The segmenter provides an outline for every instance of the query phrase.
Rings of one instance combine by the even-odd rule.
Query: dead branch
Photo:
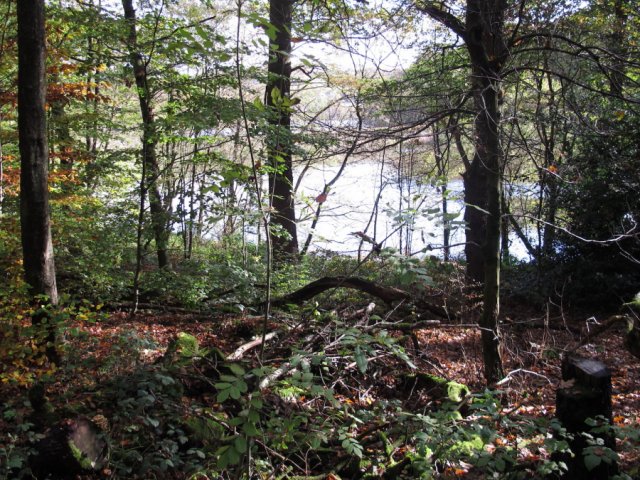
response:
[[[288,373],[295,369],[290,362],[285,362],[281,366],[265,377],[260,381],[259,386],[260,390],[263,390],[267,388],[276,381]]]
[[[232,353],[226,358],[229,360],[237,360],[241,359],[244,354],[248,351],[262,344],[263,342],[263,337],[261,336],[253,340],[240,346]],[[265,342],[270,340],[277,336],[278,332],[271,332],[264,336],[264,340]]]

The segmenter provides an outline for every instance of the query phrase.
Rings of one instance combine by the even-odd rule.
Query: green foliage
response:
[[[177,408],[182,394],[182,387],[170,373],[159,366],[158,368],[141,370],[115,378],[105,394],[105,405],[112,405],[114,409],[111,416],[112,421],[118,428],[118,432],[111,432],[111,436],[118,433],[119,445],[115,445],[112,451],[111,464],[117,476],[125,478],[135,475],[147,475],[151,472],[159,477],[174,469],[192,469],[202,461],[198,449],[188,449],[189,436]]]
[[[410,285],[422,287],[433,286],[434,282],[429,271],[429,259],[421,259],[417,257],[408,257],[404,255],[400,255],[393,249],[386,248],[382,251],[381,256],[387,262],[387,266],[393,276],[392,284],[403,286],[411,286]]]
[[[0,446],[0,480],[14,480],[31,478],[31,473],[28,464],[29,457],[33,452],[31,445],[42,438],[42,434],[37,433],[34,429],[34,425],[28,421],[16,423],[16,409],[4,403],[0,411],[2,414],[2,421],[6,421],[15,425],[12,432],[7,437]]]
[[[125,296],[132,280],[126,268],[132,264],[132,246],[134,231],[133,217],[123,208],[110,208],[99,201],[86,196],[79,196],[72,199],[68,198],[61,202],[54,202],[53,217],[55,224],[53,234],[57,241],[56,262],[59,289],[78,299],[85,299],[96,303],[120,300]]]
[[[640,167],[636,137],[633,132],[638,129],[638,120],[632,116],[617,119],[613,118],[600,122],[600,133],[588,132],[581,138],[581,150],[562,171],[563,176],[575,180],[564,184],[559,198],[568,218],[568,229],[573,234],[588,240],[602,241],[617,238],[609,243],[587,243],[575,237],[564,234],[558,236],[558,251],[562,264],[558,272],[559,276],[571,275],[567,293],[575,303],[603,306],[617,306],[621,299],[633,298],[639,280],[637,262],[640,252],[640,245],[636,235],[623,235],[635,228],[640,218],[640,198],[637,194],[640,185],[635,174]]]

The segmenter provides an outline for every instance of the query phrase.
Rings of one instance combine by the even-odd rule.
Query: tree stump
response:
[[[615,436],[604,433],[592,434],[592,427],[585,422],[590,418],[604,417],[610,426],[612,419],[611,392],[611,374],[607,367],[601,362],[576,356],[568,356],[562,360],[562,381],[556,393],[556,415],[569,434],[573,436],[569,443],[573,456],[569,454],[558,454],[555,458],[566,463],[568,470],[562,478],[568,480],[595,480],[606,479],[617,473],[617,464],[604,456],[600,462],[594,461],[592,453],[586,449],[594,444],[584,433],[593,435],[593,439],[601,438],[602,446],[615,450]],[[601,449],[594,453],[602,453]]]
[[[30,457],[29,463],[35,478],[41,480],[50,479],[54,480],[73,479],[80,474],[100,470],[106,463],[108,455],[108,447],[102,432],[92,421],[85,417],[79,417],[74,419],[65,419],[47,431],[46,436],[35,445],[36,453]]]

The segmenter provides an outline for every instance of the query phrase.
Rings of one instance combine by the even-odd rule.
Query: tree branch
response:
[[[466,42],[466,28],[462,21],[449,12],[444,10],[443,11],[444,2],[436,2],[428,1],[423,4],[416,3],[416,7],[422,12],[427,14],[433,19],[442,24],[448,28]]]

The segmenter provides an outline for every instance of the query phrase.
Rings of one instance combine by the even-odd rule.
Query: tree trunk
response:
[[[48,181],[48,148],[45,106],[46,92],[45,62],[46,58],[45,15],[44,0],[21,0],[17,5],[18,37],[18,114],[19,146],[21,158],[20,197],[21,236],[23,252],[24,276],[30,292],[37,304],[43,303],[37,296],[45,295],[53,306],[57,305],[58,299],[50,224]],[[47,311],[37,309],[32,318],[33,325],[46,324],[45,329],[47,346],[46,351],[50,360],[57,361],[58,357],[55,348],[55,325],[50,324]]]
[[[501,194],[501,262],[504,264],[510,264],[510,246],[509,233],[510,217],[506,214],[509,210],[507,203],[506,193],[505,195],[504,189],[502,189]]]
[[[503,36],[504,16],[506,9],[506,0],[485,1],[481,0],[468,0],[467,5],[466,32],[466,43],[472,63],[472,85],[476,110],[475,133],[475,156],[474,161],[478,159],[486,179],[485,189],[486,197],[485,235],[482,251],[484,259],[484,295],[483,310],[480,321],[481,328],[485,377],[488,384],[493,384],[504,376],[500,351],[499,312],[500,288],[500,244],[501,238],[502,154],[500,138],[500,114],[499,107],[500,85],[500,73],[506,52]]]
[[[269,10],[270,25],[275,28],[274,38],[270,38],[270,50],[266,91],[266,104],[269,108],[270,114],[269,120],[270,128],[267,139],[268,161],[272,170],[269,174],[269,193],[271,212],[271,223],[283,230],[273,236],[274,259],[298,254],[298,244],[294,202],[291,129],[291,104],[290,91],[291,69],[290,57],[291,53],[291,37],[293,0],[271,0]]]
[[[158,263],[159,268],[170,268],[168,253],[168,244],[169,238],[167,210],[163,204],[158,184],[158,180],[161,175],[156,153],[156,133],[155,118],[151,104],[151,93],[148,78],[146,64],[137,46],[136,19],[135,11],[131,0],[122,0],[125,18],[129,29],[127,41],[127,46],[129,50],[129,59],[132,65],[138,94],[141,114],[143,123],[142,158],[146,168],[146,188],[149,198],[149,206],[151,214],[151,220],[156,244]]]
[[[486,170],[478,154],[476,153],[469,167],[463,174],[464,201],[465,205],[464,219],[465,223],[465,242],[466,274],[471,281],[479,283],[484,282],[484,262],[482,246],[486,236],[486,215],[487,201],[485,188],[486,184]]]
[[[610,37],[610,43],[612,51],[617,57],[614,61],[609,78],[610,87],[609,90],[612,95],[622,98],[624,91],[624,86],[626,75],[626,70],[625,66],[628,53],[626,34],[628,16],[628,12],[631,8],[627,0],[615,0],[613,5],[614,23]]]
[[[471,84],[475,107],[474,141],[475,151],[473,160],[469,162],[461,145],[459,134],[454,133],[466,167],[464,178],[467,230],[467,259],[469,276],[475,280],[482,276],[484,281],[484,299],[481,319],[482,341],[485,377],[488,384],[493,384],[503,376],[500,348],[499,316],[501,215],[501,191],[502,153],[500,137],[500,115],[499,106],[502,67],[508,56],[504,35],[504,18],[507,7],[506,0],[466,0],[466,18],[464,22],[445,9],[443,4],[428,3],[420,8],[433,18],[449,28],[463,40],[468,51],[472,69]]]
[[[485,236],[486,195],[485,188],[486,178],[483,166],[477,153],[470,162],[465,150],[457,118],[453,117],[450,126],[458,152],[465,166],[465,170],[462,175],[463,181],[465,212],[463,217],[465,224],[465,246],[466,272],[467,278],[473,282],[482,283],[484,278],[484,262],[482,248]]]
[[[450,241],[451,231],[450,222],[448,216],[448,196],[447,192],[449,169],[449,147],[446,148],[447,153],[445,157],[440,140],[440,131],[437,122],[432,129],[433,140],[433,146],[434,156],[437,172],[439,179],[442,183],[438,188],[440,195],[441,204],[443,219],[443,260],[446,262],[450,260]],[[447,145],[450,145],[450,133],[446,131],[447,139]]]

